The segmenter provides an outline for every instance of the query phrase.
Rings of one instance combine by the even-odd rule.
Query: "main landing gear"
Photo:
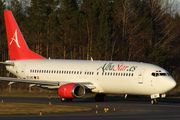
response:
[[[154,98],[155,99],[151,99],[151,103],[152,105],[157,104],[158,104],[158,101]]]
[[[105,102],[107,98],[106,95],[107,94],[101,93],[97,93],[95,96],[95,101],[98,102]]]

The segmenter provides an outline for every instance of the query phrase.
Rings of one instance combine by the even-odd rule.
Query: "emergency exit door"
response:
[[[143,77],[145,70],[144,68],[140,70],[138,76],[138,84],[143,84]]]

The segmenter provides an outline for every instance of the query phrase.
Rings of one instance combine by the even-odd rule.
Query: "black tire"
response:
[[[97,95],[96,93],[95,100],[97,102],[105,102],[107,98],[106,99],[106,94],[102,93],[98,93]]]
[[[151,104],[153,105],[158,104],[158,101],[155,99],[151,99]]]

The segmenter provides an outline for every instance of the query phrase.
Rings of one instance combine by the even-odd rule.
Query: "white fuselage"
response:
[[[56,81],[60,83],[62,82],[73,83],[92,83],[95,88],[91,92],[104,93],[130,94],[141,95],[145,95],[160,94],[165,93],[173,88],[176,84],[175,80],[171,77],[167,71],[162,68],[158,66],[146,63],[135,62],[113,61],[98,61],[76,60],[58,60],[47,59],[43,60],[25,60],[7,61],[9,62],[13,62],[15,66],[6,66],[7,70],[19,78],[24,79],[30,79],[34,80],[34,79],[50,81]],[[156,74],[156,76],[153,75]]]

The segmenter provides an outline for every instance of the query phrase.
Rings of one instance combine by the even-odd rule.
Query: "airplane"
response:
[[[151,100],[151,104],[157,104],[157,98],[162,97],[162,98],[166,97],[166,93],[172,89],[176,86],[176,82],[170,74],[164,69],[156,65],[147,63],[140,62],[120,61],[112,61],[86,60],[78,60],[56,59],[48,59],[34,52],[29,49],[23,36],[13,15],[10,10],[4,10],[4,14],[6,29],[8,44],[9,53],[10,59],[4,62],[0,62],[0,64],[3,64],[10,73],[14,74],[17,78],[4,77],[0,77],[0,80],[10,81],[9,85],[18,82],[28,83],[32,86],[36,86],[47,89],[53,90],[57,90],[58,94],[63,102],[67,102],[76,99],[83,98],[86,93],[89,92],[96,93],[95,97],[95,101],[99,102],[107,100],[106,94],[124,94],[125,98],[129,95],[143,95],[150,96]]]

